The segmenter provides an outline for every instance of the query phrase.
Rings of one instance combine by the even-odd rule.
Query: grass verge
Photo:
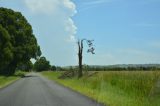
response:
[[[22,77],[25,73],[26,72],[18,71],[13,75],[11,76],[6,76],[0,75],[0,88],[4,87],[9,84],[17,80]]]
[[[121,72],[114,71],[110,71],[108,72],[100,72],[97,74],[88,78],[84,76],[83,78],[79,79],[75,78],[69,79],[60,79],[56,78],[62,73],[60,72],[42,72],[42,74],[52,80],[54,80],[70,88],[79,92],[100,102],[110,106],[159,106],[160,100],[160,94],[155,93],[154,91],[157,83],[160,77],[160,72],[158,71],[149,71],[145,72],[139,71],[130,71],[132,72],[124,71],[119,71]]]

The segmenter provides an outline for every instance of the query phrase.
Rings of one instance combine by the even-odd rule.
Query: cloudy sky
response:
[[[121,64],[129,64],[160,63],[160,4],[160,0],[0,0],[0,7],[10,8],[16,11],[20,11],[27,19],[32,26],[37,39],[42,51],[43,55],[49,60],[50,60],[51,64],[63,66],[70,65],[74,65],[78,64],[77,59],[77,44],[76,46],[77,39],[81,39],[85,38],[90,39],[94,39],[95,50],[96,54],[94,55],[89,54],[85,53],[87,51],[87,47],[84,48],[84,62],[86,64],[98,65]]]

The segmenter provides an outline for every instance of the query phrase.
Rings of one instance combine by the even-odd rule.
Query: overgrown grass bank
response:
[[[0,88],[1,88],[7,85],[20,78],[21,78],[21,75],[22,77],[25,73],[26,72],[17,71],[14,75],[10,76],[4,76],[0,75]]]
[[[160,106],[160,94],[155,94],[154,90],[156,89],[156,85],[158,80],[160,80],[160,72],[158,71],[149,71],[145,72],[139,71],[130,71],[132,72],[124,71],[119,71],[121,72],[114,71],[111,71],[107,72],[100,72],[97,74],[88,78],[89,77],[84,77],[80,79],[75,78],[62,80],[57,78],[61,73],[62,72],[42,72],[42,74],[52,80],[54,80],[62,84],[90,97],[93,98],[98,101],[110,106]]]

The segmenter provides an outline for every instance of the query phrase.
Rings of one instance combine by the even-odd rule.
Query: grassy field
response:
[[[18,79],[23,75],[26,73],[20,71],[16,72],[13,76],[4,76],[0,75],[0,88],[1,88],[9,84]]]
[[[107,105],[112,106],[160,106],[160,91],[157,95],[157,90],[159,91],[160,89],[156,88],[158,81],[160,77],[160,71],[149,71],[145,72],[139,71],[130,71],[132,72],[124,71],[118,72],[114,71],[111,71],[107,72],[100,72],[97,74],[88,78],[89,77],[84,77],[80,79],[75,78],[69,79],[60,79],[56,78],[62,73],[60,72],[42,72],[42,74],[52,80],[54,80],[62,84],[75,90],[92,98]]]

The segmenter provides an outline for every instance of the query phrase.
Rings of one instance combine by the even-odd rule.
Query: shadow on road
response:
[[[24,75],[20,77],[23,78],[27,78],[34,77],[38,77],[34,75]]]

